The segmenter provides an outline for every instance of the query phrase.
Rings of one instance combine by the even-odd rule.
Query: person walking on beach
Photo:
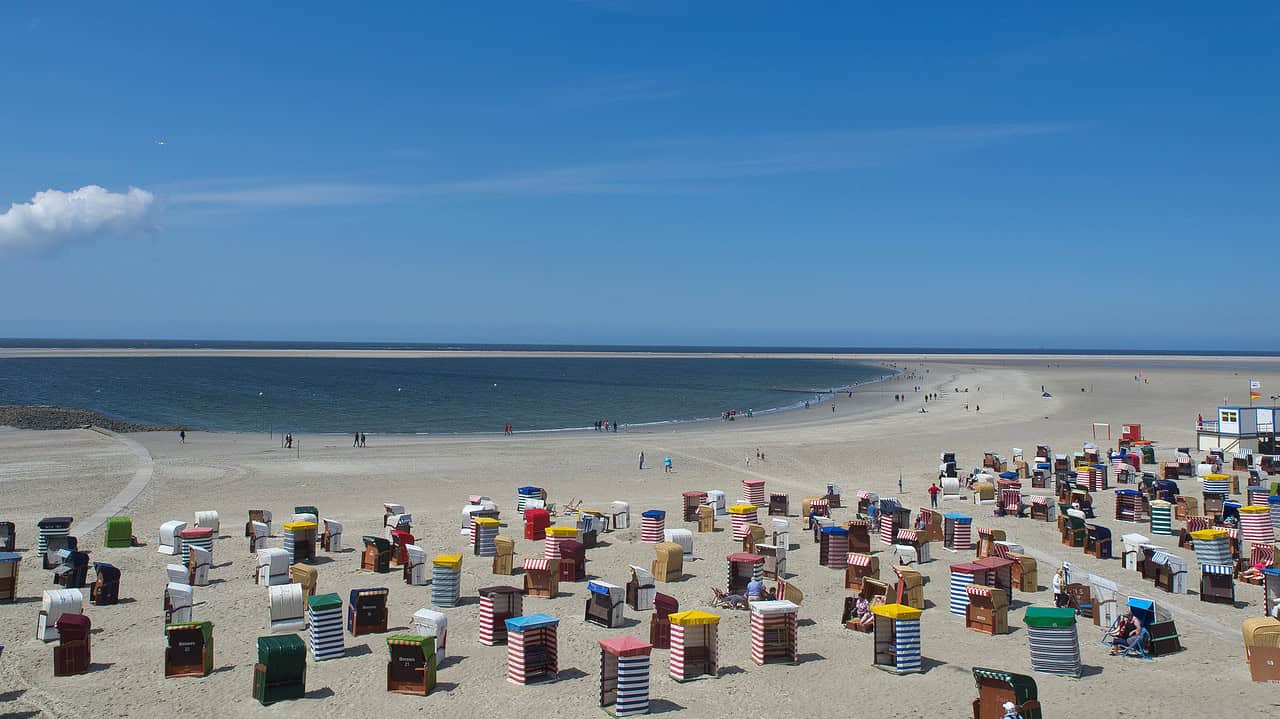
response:
[[[366,447],[367,437],[366,433],[360,433],[359,443],[361,448]]]
[[[359,432],[355,432],[353,438],[353,448],[359,446],[360,434]]]
[[[670,456],[666,456],[664,459],[664,473],[672,473],[673,467],[672,460]]]
[[[185,444],[185,439],[186,435],[185,430],[180,430],[179,437],[180,435],[180,444]]]
[[[642,450],[639,454],[639,469],[642,470],[644,469],[645,454]]]
[[[930,499],[931,507],[936,508],[938,507],[938,496],[942,489],[934,481],[928,489]]]

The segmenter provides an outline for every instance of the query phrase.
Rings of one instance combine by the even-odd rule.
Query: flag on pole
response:
[[[1262,387],[1261,382],[1257,380],[1249,380],[1249,386],[1250,390],[1260,390]]]

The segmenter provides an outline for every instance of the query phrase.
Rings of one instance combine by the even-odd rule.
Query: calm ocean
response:
[[[222,431],[285,431],[315,433],[450,433],[499,432],[509,422],[519,431],[588,428],[597,419],[636,424],[718,418],[724,409],[764,411],[797,406],[822,390],[865,384],[892,374],[890,369],[872,364],[836,360],[600,358],[585,359],[481,358],[402,359],[310,358],[78,358],[74,359],[0,359],[0,404],[43,405],[89,408],[127,421]]]

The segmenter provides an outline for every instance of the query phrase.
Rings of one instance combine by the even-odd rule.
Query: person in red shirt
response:
[[[938,506],[938,494],[942,491],[936,482],[933,482],[928,490],[930,497],[931,506],[935,508]]]

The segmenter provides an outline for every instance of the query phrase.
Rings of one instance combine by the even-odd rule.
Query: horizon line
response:
[[[433,353],[489,352],[513,355],[530,352],[593,354],[640,354],[653,353],[676,354],[775,354],[980,355],[1036,356],[1041,355],[1096,356],[1280,357],[1280,350],[1136,348],[1062,346],[958,345],[891,345],[743,344],[649,344],[538,342],[504,343],[494,342],[311,340],[202,339],[196,338],[54,338],[0,337],[0,356],[14,357],[7,351],[16,350],[33,357],[57,351],[141,351],[188,354],[193,351],[226,352],[241,350],[333,350],[395,352],[429,351]]]

